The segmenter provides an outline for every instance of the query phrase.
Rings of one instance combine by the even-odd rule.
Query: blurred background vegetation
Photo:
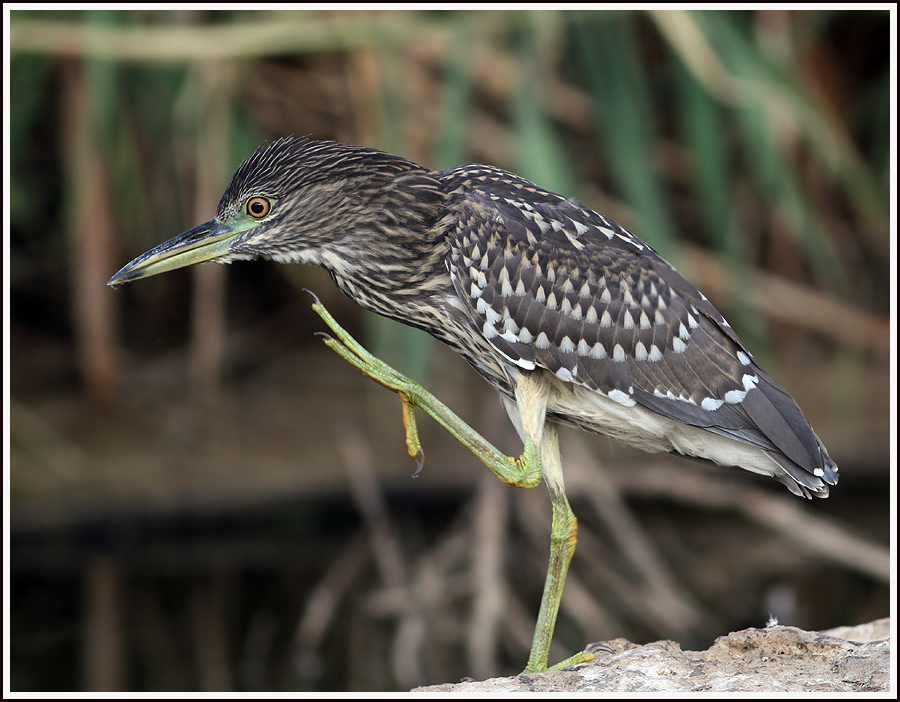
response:
[[[575,431],[564,434],[563,455],[580,532],[552,657],[559,659],[593,641],[623,636],[640,643],[668,637],[695,648],[739,627],[763,626],[771,612],[784,623],[817,630],[888,616],[889,475],[890,163],[889,11],[150,11],[17,11],[9,13],[8,346],[10,353],[10,683],[13,690],[383,690],[517,672],[524,666],[545,572],[550,518],[545,491],[508,489],[425,418],[422,423],[426,470],[413,482],[396,399],[330,354],[313,334],[322,328],[301,288],[309,288],[373,350],[417,378],[512,454],[520,450],[494,394],[453,354],[418,332],[367,315],[342,297],[321,270],[264,263],[197,267],[111,291],[104,282],[132,257],[210,217],[233,169],[266,139],[292,133],[374,146],[437,168],[468,162],[495,164],[584,202],[652,243],[708,295],[767,367],[794,395],[842,469],[830,499],[806,504],[775,483],[748,474],[633,452]]]

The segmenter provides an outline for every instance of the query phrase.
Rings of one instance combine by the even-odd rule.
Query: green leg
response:
[[[552,667],[547,667],[549,650],[566,575],[575,546],[576,521],[567,500],[563,483],[556,427],[544,424],[545,406],[518,399],[520,405],[528,404],[528,411],[523,410],[524,453],[518,458],[508,457],[497,449],[424,388],[373,356],[347,333],[314,296],[313,310],[324,320],[337,338],[322,334],[327,345],[370,378],[399,395],[403,405],[403,416],[409,454],[418,460],[420,468],[423,455],[414,417],[414,407],[420,407],[437,421],[490,468],[503,483],[516,487],[535,488],[543,479],[547,483],[553,508],[550,564],[532,649],[525,672],[542,672],[592,660],[595,655],[584,651]]]
[[[516,487],[535,488],[541,481],[540,455],[534,442],[526,441],[523,455],[517,458],[508,457],[497,449],[430,393],[415,382],[399,373],[379,359],[375,358],[342,328],[316,298],[313,308],[332,330],[337,338],[323,334],[326,345],[369,377],[398,395],[403,403],[403,414],[408,450],[411,455],[421,461],[422,451],[418,436],[413,408],[419,406],[437,421],[487,465],[503,483]]]
[[[568,502],[563,482],[556,425],[548,424],[544,426],[542,443],[541,441],[543,473],[550,495],[552,507],[551,552],[546,581],[531,651],[524,673],[543,672],[593,660],[595,655],[585,650],[548,668],[549,651],[567,573],[576,546],[577,522]]]

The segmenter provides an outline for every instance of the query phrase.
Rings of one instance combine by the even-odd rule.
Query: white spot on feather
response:
[[[635,347],[635,356],[636,360],[641,361],[645,361],[648,357],[648,353],[643,343],[639,341]]]
[[[546,300],[546,307],[551,310],[556,310],[558,306],[557,300],[554,292],[551,291]]]
[[[732,404],[738,404],[743,401],[746,396],[747,392],[738,390],[732,390],[725,393],[724,398],[725,402]]]
[[[630,244],[639,250],[643,250],[645,247],[634,236],[627,232],[623,233],[616,232],[616,236],[617,236],[624,241]]]
[[[617,389],[608,393],[608,397],[616,402],[628,407],[635,405],[635,400],[626,393]]]
[[[572,369],[572,370],[562,367],[556,372],[557,377],[561,380],[565,382],[573,382],[577,373],[577,367]]]
[[[505,333],[514,335],[518,335],[520,330],[518,326],[514,320],[510,318],[506,317],[504,324],[504,329]]]
[[[577,235],[574,235],[570,232],[568,230],[564,230],[567,240],[571,243],[573,247],[579,250],[584,249],[585,245],[584,243],[578,240]]]
[[[564,353],[573,353],[575,350],[575,345],[573,341],[567,336],[565,336],[560,343],[559,349]]]
[[[582,307],[580,303],[572,307],[569,315],[572,319],[577,321],[581,319],[583,315]]]

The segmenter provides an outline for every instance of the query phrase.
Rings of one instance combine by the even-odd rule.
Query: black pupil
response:
[[[251,214],[259,216],[263,215],[266,209],[265,204],[261,201],[258,200],[251,202],[250,207]]]

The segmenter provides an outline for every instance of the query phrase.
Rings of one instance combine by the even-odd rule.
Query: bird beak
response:
[[[136,258],[121,269],[108,281],[108,285],[113,286],[221,257],[229,253],[229,244],[237,233],[233,228],[215,219],[212,219],[188,231],[165,242]]]

